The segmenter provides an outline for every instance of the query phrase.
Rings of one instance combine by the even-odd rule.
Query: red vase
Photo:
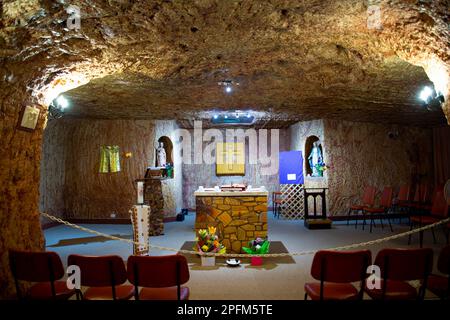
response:
[[[251,257],[251,265],[254,266],[261,266],[263,263],[263,258],[259,256],[253,256],[255,257]]]

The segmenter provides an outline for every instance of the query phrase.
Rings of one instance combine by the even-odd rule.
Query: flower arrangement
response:
[[[218,236],[216,234],[216,227],[208,227],[208,229],[201,229],[198,231],[198,235],[196,239],[196,245],[194,246],[194,250],[201,252],[224,253],[226,253],[226,247],[221,244],[218,240]]]
[[[328,169],[328,166],[322,161],[314,166],[316,167],[316,168],[320,175],[321,176],[323,176],[323,172]]]
[[[267,254],[269,251],[270,243],[267,239],[257,238],[249,242],[249,247],[242,247],[242,250],[248,254]]]

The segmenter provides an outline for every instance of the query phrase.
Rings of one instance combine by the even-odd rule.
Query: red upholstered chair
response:
[[[429,215],[424,215],[412,216],[410,219],[410,230],[412,230],[414,226],[422,227],[423,226],[432,224],[437,222],[448,217],[449,209],[449,205],[445,199],[444,194],[442,189],[437,189],[434,195],[430,213]],[[420,231],[419,234],[420,248],[423,244],[423,231]],[[434,241],[436,243],[434,228],[431,229]],[[410,244],[411,240],[411,235],[409,235],[408,244]]]
[[[81,296],[86,300],[126,300],[131,298],[134,293],[134,287],[131,285],[123,285],[127,280],[127,274],[124,263],[121,257],[115,255],[101,256],[93,256],[71,255],[68,258],[68,265],[75,265],[79,266],[81,273],[81,285],[89,287]]]
[[[411,189],[410,185],[402,185],[400,187],[397,199],[397,203],[399,206],[403,206],[411,201],[410,200]]]
[[[70,298],[76,291],[68,288],[65,281],[60,281],[65,275],[64,267],[58,254],[54,252],[34,252],[10,250],[9,253],[10,268],[15,281],[16,291],[18,299],[26,298],[29,299],[58,299],[65,300]],[[20,291],[19,281],[25,281],[34,283],[27,292],[23,293]]]
[[[376,188],[371,186],[369,186],[365,188],[361,204],[351,206],[348,212],[347,226],[348,225],[349,225],[350,218],[352,212],[360,212],[362,213],[365,208],[372,207],[374,206],[376,192]],[[357,218],[355,221],[355,229],[357,226]],[[363,223],[363,227],[364,229],[364,225]]]
[[[438,260],[437,268],[440,273],[447,275],[447,276],[432,274],[428,277],[427,289],[442,299],[448,299],[450,296],[450,246],[445,246],[441,251]]]
[[[396,213],[399,214],[399,224],[403,216],[409,218],[408,212],[409,208],[406,206],[410,203],[411,199],[411,189],[410,185],[404,185],[400,186],[399,192],[396,199],[395,198],[395,203]]]
[[[366,287],[365,291],[372,299],[383,300],[406,300],[423,299],[427,283],[428,277],[431,272],[433,263],[433,250],[428,248],[421,249],[384,249],[379,252],[375,260],[375,265],[379,266],[381,270],[381,288],[370,289]],[[418,291],[407,281],[420,280],[422,284]]]
[[[128,279],[135,287],[135,300],[188,300],[189,296],[189,287],[182,287],[189,279],[190,275],[186,258],[181,255],[170,255],[166,256],[129,256],[127,266]],[[138,287],[143,287],[140,292]]]
[[[375,225],[374,218],[375,214],[380,216],[380,222],[383,229],[383,218],[387,218],[391,231],[393,231],[389,215],[388,214],[388,210],[392,207],[393,193],[393,189],[390,187],[385,187],[382,194],[380,203],[380,207],[372,207],[364,208],[362,212],[370,214],[370,232],[372,232],[372,226]],[[363,224],[363,226],[365,222],[365,218]]]
[[[371,264],[371,254],[369,250],[353,251],[339,251],[321,250],[316,253],[314,257],[311,269],[311,273],[312,277],[321,282],[305,283],[305,301],[309,295],[312,300],[351,300],[362,299],[364,287],[364,282],[366,278],[367,267]],[[361,283],[359,291],[352,283],[357,281]]]

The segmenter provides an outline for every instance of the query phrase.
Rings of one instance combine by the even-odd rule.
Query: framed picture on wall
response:
[[[24,106],[22,110],[20,115],[19,118],[18,128],[24,130],[29,131],[33,131],[35,130],[40,113],[40,109],[38,107],[34,106]]]
[[[220,176],[229,175],[245,175],[245,148],[244,143],[223,143],[221,142],[216,144],[216,175]]]

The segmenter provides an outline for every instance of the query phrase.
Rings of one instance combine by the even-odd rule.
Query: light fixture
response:
[[[224,81],[219,81],[218,84],[219,86],[223,86],[226,88],[224,89],[226,93],[231,93],[233,90],[233,86],[239,86],[239,83],[232,80],[222,80]]]
[[[426,103],[430,100],[433,94],[433,90],[428,86],[425,86],[421,92],[420,91],[419,98]]]
[[[422,100],[427,109],[431,111],[432,109],[437,108],[441,108],[443,103],[444,103],[445,99],[443,94],[428,86],[427,86],[422,89],[422,90],[419,95],[420,100]]]
[[[56,102],[61,109],[62,110],[63,110],[68,107],[68,101],[63,95],[59,95],[56,99]]]
[[[235,111],[229,111],[216,114],[213,115],[211,120],[212,124],[221,125],[249,125],[253,124],[255,120],[254,116],[247,112],[247,113],[237,110]]]
[[[66,109],[69,105],[69,101],[62,95],[60,95],[50,103],[48,110],[50,119],[58,119],[62,117],[63,115],[63,110]]]

